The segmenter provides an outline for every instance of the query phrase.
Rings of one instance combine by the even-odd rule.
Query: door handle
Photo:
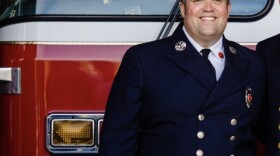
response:
[[[0,94],[20,94],[21,92],[21,70],[20,68],[4,67],[5,68],[0,68]]]

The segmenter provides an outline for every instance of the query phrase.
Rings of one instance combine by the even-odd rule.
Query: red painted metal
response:
[[[50,155],[46,148],[46,116],[50,113],[68,113],[72,112],[85,113],[104,112],[105,106],[110,88],[115,75],[118,69],[122,56],[129,46],[125,45],[46,45],[15,45],[0,45],[0,67],[21,67],[22,93],[18,95],[0,95],[0,122],[2,125],[0,129],[0,155],[15,156],[39,156]]]

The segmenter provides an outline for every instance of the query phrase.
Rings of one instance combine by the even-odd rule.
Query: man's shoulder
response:
[[[258,45],[268,46],[275,45],[279,46],[280,48],[280,43],[279,45],[280,41],[280,34],[276,34],[278,35],[273,36],[259,42]]]
[[[138,44],[133,46],[129,48],[128,53],[129,51],[133,52],[132,51],[139,54],[144,55],[149,54],[147,55],[152,55],[158,53],[163,53],[165,51],[169,50],[172,44],[173,44],[173,40],[169,37],[168,37],[164,39],[156,40],[152,41]]]
[[[278,50],[275,49],[280,49],[280,34],[279,34],[277,35],[276,35],[261,41],[257,44],[256,49],[257,53],[259,53],[265,56],[271,57],[271,54]],[[277,54],[279,54],[278,51]]]
[[[238,57],[243,58],[249,61],[249,60],[254,62],[257,63],[257,62],[261,64],[262,64],[261,61],[262,63],[262,59],[260,55],[261,54],[256,53],[255,50],[253,50],[245,46],[241,45],[238,43],[233,41],[229,41],[228,46],[229,44],[229,50],[231,50],[231,46],[235,51],[236,49],[237,56],[240,56]]]
[[[131,48],[140,48],[138,49],[146,48],[151,49],[158,48],[166,46],[170,45],[168,44],[173,42],[172,41],[170,38],[171,37],[168,37],[163,39],[151,41],[139,44],[136,45]]]

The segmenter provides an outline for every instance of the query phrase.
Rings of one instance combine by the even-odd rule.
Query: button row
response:
[[[197,134],[197,136],[199,139],[203,139],[205,136],[205,135],[203,131],[199,131]],[[205,116],[203,114],[199,114],[198,116],[198,120],[200,121],[204,121],[205,120]],[[201,150],[197,150],[196,152],[196,156],[203,156],[203,151]],[[234,126],[237,124],[237,120],[236,119],[232,119],[230,122],[231,125]],[[230,139],[230,141],[234,141],[236,140],[236,136],[231,136]],[[280,150],[280,144],[279,142],[278,147]],[[229,156],[236,156],[232,154],[232,155]],[[280,129],[280,124],[279,126],[279,131]],[[280,108],[279,106],[279,110],[280,112]]]
[[[205,116],[203,114],[199,114],[198,117],[199,122],[200,121],[204,121],[205,120]],[[236,119],[232,119],[230,122],[232,126],[235,126],[237,124],[237,120]],[[279,127],[279,129],[280,129],[280,128]]]
[[[204,132],[200,131],[197,133],[197,137],[200,139],[203,139],[205,136]],[[236,136],[231,136],[230,139],[230,141],[235,141],[236,140]],[[279,144],[280,146],[280,143]]]
[[[196,156],[203,156],[203,151],[201,150],[197,150],[196,152]],[[236,156],[233,154],[229,155],[232,156]]]

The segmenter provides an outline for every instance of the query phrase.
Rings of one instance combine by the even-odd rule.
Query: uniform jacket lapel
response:
[[[182,22],[177,28],[174,33],[173,36],[173,42],[174,50],[170,53],[169,58],[176,64],[181,68],[192,75],[192,76],[206,88],[210,91],[212,90],[216,82],[214,78],[210,76],[212,74],[208,67],[206,62],[193,46],[191,44],[185,35],[182,29],[183,25]],[[182,41],[186,43],[186,47],[183,51],[179,51],[175,49],[175,45],[181,41]]]
[[[221,76],[218,82],[213,91],[210,95],[204,107],[205,107],[224,97],[230,92],[240,83],[242,79],[246,74],[246,70],[248,67],[248,61],[238,55],[238,51],[234,46],[229,44],[229,41],[224,38],[224,45],[226,60],[225,67]],[[236,54],[235,54],[231,51],[236,50]]]

